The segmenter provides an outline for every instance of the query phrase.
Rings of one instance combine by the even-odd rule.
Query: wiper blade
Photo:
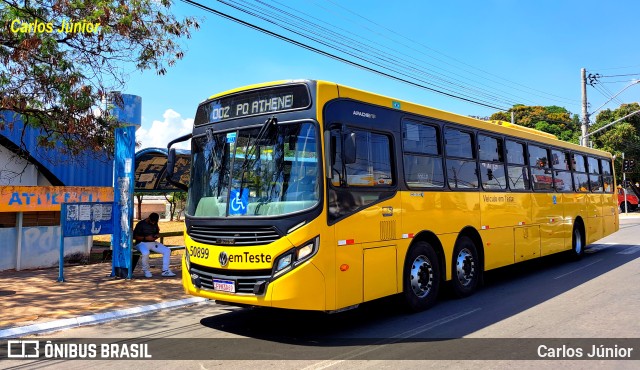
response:
[[[274,115],[265,121],[255,139],[252,145],[247,147],[245,151],[245,157],[244,161],[242,165],[242,171],[240,177],[240,193],[242,193],[243,186],[244,182],[244,177],[247,170],[258,159],[259,153],[255,153],[258,147],[258,144],[264,137],[269,131],[272,126],[277,126],[277,119]],[[251,156],[254,156],[253,160],[250,160]]]

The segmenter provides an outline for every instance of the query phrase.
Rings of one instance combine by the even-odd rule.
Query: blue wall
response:
[[[54,176],[48,180],[54,185],[61,186],[113,186],[113,160],[108,160],[106,153],[88,153],[74,158],[61,154],[56,150],[44,149],[37,146],[37,139],[40,131],[27,126],[23,140],[31,157],[30,162],[36,165],[47,177]],[[9,127],[8,123],[13,121],[13,112],[0,112],[0,126],[4,126],[0,131],[0,135],[18,147],[21,147],[21,138],[23,125],[21,119],[17,118],[12,130]]]

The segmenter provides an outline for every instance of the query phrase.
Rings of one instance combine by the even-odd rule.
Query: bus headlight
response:
[[[296,262],[304,259],[313,253],[313,252],[315,248],[315,243],[310,243],[306,245],[297,249],[296,254],[297,254],[296,258]]]
[[[291,266],[293,254],[291,253],[287,253],[287,254],[279,258],[277,264],[276,263],[275,275],[277,275],[284,270]]]
[[[289,251],[282,255],[276,260],[274,272],[274,276],[277,276],[297,266],[317,253],[319,246],[319,236],[301,245],[301,246]]]

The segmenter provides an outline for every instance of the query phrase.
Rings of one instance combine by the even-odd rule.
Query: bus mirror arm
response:
[[[177,143],[189,140],[192,136],[192,134],[188,134],[175,139],[170,142],[167,147],[168,150],[167,161],[165,176],[168,182],[173,185],[182,190],[186,191],[188,190],[188,186],[180,182],[173,179],[173,177],[175,170],[176,156],[176,152],[175,148],[170,148],[176,143]]]

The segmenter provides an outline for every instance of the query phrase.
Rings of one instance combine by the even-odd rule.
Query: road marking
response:
[[[587,265],[583,266],[579,268],[564,274],[558,276],[553,279],[558,279],[573,273],[578,271],[595,264],[601,261],[603,261],[603,259],[599,259]]]
[[[379,342],[384,345],[392,344],[419,334],[432,329],[436,327],[450,322],[471,314],[480,310],[482,308],[477,308],[470,311],[465,312],[448,316],[417,328],[403,332],[392,337],[389,339],[395,339],[388,342],[386,341]],[[346,354],[346,357],[340,360],[326,360],[303,368],[303,370],[321,370],[341,363],[352,358],[380,349],[382,347],[378,345],[368,345],[352,351]]]
[[[640,251],[640,247],[636,246],[631,246],[633,247],[630,247],[617,253],[618,254],[624,255],[628,255],[633,254],[639,251]]]

